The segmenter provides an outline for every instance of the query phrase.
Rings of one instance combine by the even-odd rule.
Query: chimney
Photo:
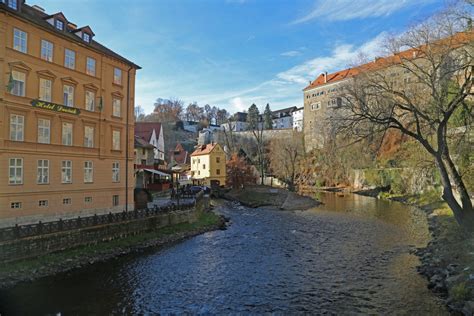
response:
[[[43,13],[45,13],[45,9],[37,5],[33,5],[32,8]]]
[[[327,83],[327,72],[325,72],[322,74],[324,78],[324,83]]]

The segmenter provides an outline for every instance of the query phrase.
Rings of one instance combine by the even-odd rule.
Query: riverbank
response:
[[[225,228],[225,218],[209,211],[201,214],[196,222],[190,223],[183,223],[140,234],[87,246],[83,246],[49,254],[31,259],[17,261],[0,266],[0,288],[8,288],[20,282],[29,282],[36,279],[79,268],[92,264],[105,261],[120,256],[135,252],[139,252],[152,247],[161,247],[173,244],[205,232]]]
[[[460,315],[474,315],[474,235],[467,233],[457,224],[452,212],[444,201],[440,200],[439,195],[435,192],[430,192],[420,195],[392,195],[388,193],[375,190],[365,191],[353,193],[384,199],[392,200],[419,207],[427,214],[430,232],[433,238],[425,248],[416,249],[416,254],[420,257],[421,264],[418,268],[418,272],[429,280],[428,287],[444,300],[451,312]]]
[[[256,186],[248,186],[242,189],[233,189],[225,194],[224,198],[229,200],[236,201],[245,206],[254,208],[266,206],[273,206],[285,211],[300,210],[304,210],[321,205],[322,203],[310,197],[302,196],[284,189],[265,186]]]

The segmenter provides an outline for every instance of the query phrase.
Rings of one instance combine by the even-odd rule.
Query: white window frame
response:
[[[93,162],[91,161],[84,161],[84,183],[93,183]]]
[[[41,42],[41,58],[44,60],[51,62],[53,61],[54,48],[54,44],[46,40],[42,39]]]
[[[112,105],[112,111],[113,109],[112,115],[116,117],[121,117],[121,99],[117,98],[113,98]]]
[[[90,90],[86,90],[85,93],[85,109],[88,111],[94,112],[95,110],[95,92],[94,92]]]
[[[68,146],[72,146],[73,144],[73,124],[69,122],[63,122],[62,125],[62,145]]]
[[[25,117],[22,115],[14,114],[10,114],[10,140],[15,141],[24,141],[24,133]]]
[[[26,93],[26,73],[20,71],[12,70],[11,75],[12,73],[13,83],[13,87],[11,91],[9,92],[13,95],[19,96],[21,97],[25,97]]]
[[[13,47],[16,50],[23,53],[27,53],[28,45],[28,34],[20,29],[16,28],[14,28]]]
[[[70,107],[74,107],[74,101],[75,87],[71,85],[64,84],[63,87],[63,104]]]
[[[87,33],[83,33],[83,40],[88,43],[90,43],[90,35]]]
[[[113,130],[112,133],[112,150],[121,150],[121,131],[117,130]]]
[[[51,121],[48,119],[39,118],[38,121],[38,143],[45,144],[50,144],[51,138]]]
[[[39,80],[39,99],[43,101],[50,102],[52,101],[52,80],[40,77]]]
[[[48,200],[39,200],[38,202],[38,206],[41,207],[48,207]]]
[[[49,184],[49,168],[50,164],[49,160],[43,159],[39,159],[41,160],[37,160],[37,184]]]
[[[61,31],[64,30],[64,22],[62,20],[56,19],[55,21],[55,25],[56,29],[61,30]]]
[[[63,205],[71,205],[72,203],[72,199],[70,198],[63,198]]]
[[[120,85],[122,84],[122,70],[120,68],[116,68],[115,66],[113,76],[113,83]]]
[[[65,57],[64,62],[64,66],[67,68],[71,69],[75,69],[76,52],[72,50],[66,48],[64,54]]]
[[[95,76],[96,74],[96,61],[95,59],[91,57],[87,57],[86,60],[86,72],[88,75]]]
[[[91,203],[92,203],[92,197],[90,196],[86,196],[84,199],[84,203],[88,204]]]
[[[72,183],[72,174],[73,176],[72,161],[70,160],[63,160],[61,163],[61,183],[65,184],[69,184]]]
[[[113,162],[112,165],[112,182],[116,183],[120,182],[120,163],[118,162]]]
[[[18,8],[18,0],[6,0],[8,4],[8,7],[12,9],[17,10]]]
[[[21,209],[22,207],[22,202],[11,202],[10,204],[10,208],[13,209]]]
[[[113,195],[112,198],[112,205],[113,207],[118,206],[119,206],[119,195]]]
[[[9,161],[9,184],[12,185],[22,185],[23,183],[23,158],[10,158]]]
[[[94,148],[94,140],[95,128],[91,126],[86,126],[88,125],[84,126],[84,147],[93,148]]]

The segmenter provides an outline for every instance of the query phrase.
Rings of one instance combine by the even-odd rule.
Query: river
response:
[[[221,201],[216,201],[218,212],[232,218],[228,230],[209,232],[169,247],[123,257],[43,279],[0,292],[0,312],[5,315],[14,314],[180,314],[184,313],[197,314],[273,313],[278,314],[300,313],[353,314],[392,314],[447,315],[442,303],[427,289],[427,282],[415,271],[419,262],[416,256],[410,254],[410,250],[426,245],[429,239],[426,217],[421,211],[403,204],[354,195],[339,196],[329,193],[320,196],[324,206],[304,211],[287,212],[267,208],[251,209]]]

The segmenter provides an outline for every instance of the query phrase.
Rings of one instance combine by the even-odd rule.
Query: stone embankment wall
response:
[[[126,220],[110,223],[95,225],[90,225],[85,227],[43,234],[37,234],[33,236],[0,241],[0,263],[12,262],[17,260],[31,258],[50,253],[64,250],[80,246],[92,245],[103,242],[135,235],[182,223],[191,223],[197,221],[201,213],[209,209],[209,197],[203,197],[198,199],[195,206],[191,209],[165,212],[141,218],[127,218]]]

